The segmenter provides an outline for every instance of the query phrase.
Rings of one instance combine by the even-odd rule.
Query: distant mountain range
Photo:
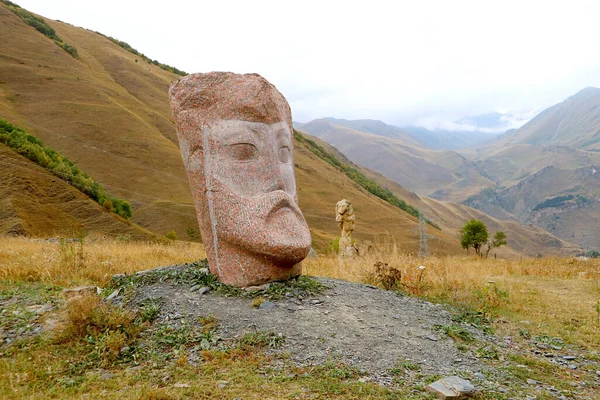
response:
[[[311,121],[307,123],[294,122],[294,126],[301,130],[305,125],[309,125],[314,130],[315,121],[320,121],[392,139],[401,140],[404,144],[436,150],[453,150],[474,147],[492,140],[504,132],[484,132],[476,130],[477,125],[487,129],[491,125],[495,127],[504,126],[504,124],[491,124],[490,115],[480,116],[460,119],[458,126],[473,128],[472,130],[457,130],[437,129],[431,130],[421,126],[409,125],[401,127],[387,124],[381,121],[368,119],[360,120],[354,120],[338,119],[329,117]],[[498,113],[495,117],[503,115]]]
[[[397,128],[370,120],[367,130],[362,122],[330,119],[315,120],[301,126],[302,130],[320,137],[334,145],[352,160],[380,172],[409,189],[442,200],[460,201],[467,205],[480,209],[497,218],[540,226],[562,238],[593,249],[600,249],[600,182],[596,174],[600,169],[600,89],[586,88],[562,102],[545,110],[519,129],[510,130],[496,137],[491,134],[485,139],[480,133],[470,138],[465,132],[434,132],[419,128]],[[479,117],[475,120],[460,119],[459,123],[493,126],[501,116],[497,113]]]
[[[434,150],[456,150],[478,146],[490,141],[497,137],[498,133],[489,133],[470,131],[431,130],[422,127],[412,126],[406,126],[402,128],[411,134],[421,145]]]

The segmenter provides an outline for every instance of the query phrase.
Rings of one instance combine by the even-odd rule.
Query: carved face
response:
[[[310,247],[311,239],[307,224],[298,206],[293,165],[293,144],[290,129],[285,122],[269,124],[236,120],[221,120],[202,129],[202,133],[189,143],[186,166],[189,173],[202,175],[203,179],[195,179],[190,176],[193,186],[195,181],[204,183],[202,193],[196,191],[195,195],[205,195],[214,243],[213,247],[218,249],[223,242],[237,249],[265,257],[290,266],[299,262],[305,257]],[[216,256],[218,264],[230,261],[219,259],[228,256],[224,253]]]

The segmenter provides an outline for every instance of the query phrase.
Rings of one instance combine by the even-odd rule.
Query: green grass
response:
[[[0,118],[0,142],[6,145],[36,164],[51,171],[55,175],[76,188],[107,209],[124,218],[129,219],[132,217],[132,209],[130,203],[125,200],[109,195],[102,185],[95,181],[68,159],[49,147],[44,145],[40,140],[17,127]]]
[[[27,10],[14,3],[7,0],[0,0],[1,3],[5,5],[8,9],[18,16],[26,23],[34,28],[45,36],[54,41],[58,46],[62,48],[74,58],[78,58],[78,53],[75,47],[65,42],[57,35],[55,31],[43,18],[36,16]]]
[[[128,292],[135,288],[161,282],[167,282],[177,285],[199,285],[207,287],[219,295],[252,298],[263,296],[272,300],[282,299],[288,293],[295,295],[315,295],[323,292],[327,287],[315,279],[304,275],[281,282],[270,283],[265,290],[248,291],[219,282],[216,276],[207,271],[208,267],[208,261],[204,259],[178,268],[170,268],[151,271],[141,274],[127,275],[115,277],[111,280],[104,292],[108,295],[118,289]]]
[[[455,340],[469,343],[475,340],[473,334],[460,325],[451,324],[449,325],[436,325],[435,328],[450,337]]]
[[[240,340],[238,344],[242,347],[248,346],[262,348],[268,347],[269,348],[280,348],[285,342],[285,338],[283,335],[270,331],[266,332],[262,331],[250,333],[245,334]]]
[[[394,206],[406,212],[410,215],[419,218],[420,213],[418,209],[408,204],[403,200],[399,198],[391,191],[382,187],[374,181],[368,178],[354,167],[342,162],[322,147],[312,140],[306,137],[294,129],[294,136],[297,141],[314,154],[329,164],[335,167],[345,174],[349,178],[355,182],[370,193],[376,196]],[[440,226],[430,221],[426,222],[436,229],[441,230]]]

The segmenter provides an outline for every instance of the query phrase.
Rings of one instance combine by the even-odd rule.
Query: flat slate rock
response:
[[[458,399],[468,397],[475,393],[475,388],[470,382],[457,376],[453,376],[444,378],[432,383],[426,387],[426,390],[437,395],[437,399]]]

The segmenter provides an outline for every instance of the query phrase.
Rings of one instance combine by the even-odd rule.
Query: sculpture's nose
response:
[[[278,190],[282,190],[285,191],[285,183],[281,175],[280,174],[276,174],[276,175],[266,180],[263,185],[263,192],[268,193]]]
[[[286,176],[289,172],[286,164],[280,161],[278,153],[280,146],[275,142],[274,146],[269,146],[268,153],[268,159],[265,164],[264,168],[266,169],[267,175],[266,179],[263,184],[263,192],[268,193],[279,190],[287,192],[291,195],[288,191],[291,187],[289,180]]]

